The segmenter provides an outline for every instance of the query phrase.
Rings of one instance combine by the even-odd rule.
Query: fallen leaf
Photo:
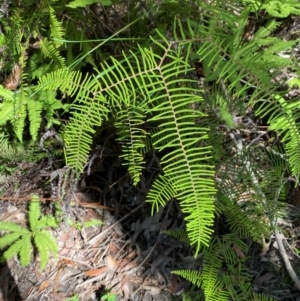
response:
[[[6,88],[10,90],[14,90],[15,89],[19,86],[20,82],[21,74],[21,69],[19,65],[17,64],[16,63],[12,71],[9,75],[5,80],[2,85]]]
[[[108,267],[100,267],[102,268],[86,271],[83,273],[87,276],[93,277],[91,276],[97,276],[107,271]]]
[[[244,253],[239,246],[234,243],[233,244],[233,248],[237,256],[242,259],[245,259],[246,257]]]
[[[254,282],[256,285],[261,285],[266,282],[268,282],[274,275],[275,277],[275,274],[271,272],[269,272],[257,278]]]
[[[113,258],[109,253],[106,258],[107,264],[108,269],[112,272],[116,272],[119,267],[119,265],[118,261]]]
[[[124,295],[124,299],[127,300],[131,299],[133,289],[133,285],[132,284],[129,280],[127,276],[125,276],[121,283],[121,289]]]

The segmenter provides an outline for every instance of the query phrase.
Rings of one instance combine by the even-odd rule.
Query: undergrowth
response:
[[[1,102],[0,106],[1,148],[5,154],[13,155],[13,151],[18,145],[18,154],[26,153],[28,143],[37,144],[47,130],[54,128],[62,138],[65,164],[75,170],[78,176],[83,172],[95,141],[105,130],[105,124],[117,131],[117,142],[122,150],[121,159],[134,185],[139,185],[145,166],[145,155],[152,152],[162,154],[160,161],[162,172],[155,180],[145,200],[152,204],[153,212],[173,198],[178,200],[185,217],[186,229],[172,234],[189,241],[196,254],[203,253],[204,262],[202,271],[177,271],[177,273],[203,289],[206,300],[267,300],[272,299],[251,293],[251,279],[247,273],[244,262],[232,248],[233,243],[246,253],[247,248],[243,238],[250,237],[257,242],[271,234],[282,211],[288,191],[285,187],[288,177],[298,181],[300,170],[299,100],[285,98],[282,84],[273,80],[283,69],[291,70],[297,80],[298,72],[292,53],[296,40],[287,41],[273,35],[283,18],[299,13],[299,4],[292,0],[280,6],[278,1],[237,1],[170,1],[133,1],[125,15],[119,10],[123,22],[127,17],[127,25],[120,28],[118,23],[106,30],[83,17],[89,9],[102,10],[118,7],[117,1],[102,1],[103,6],[92,1],[42,1],[37,5],[22,0],[20,8],[13,5],[3,10],[1,21],[2,34],[0,40],[2,49],[1,68],[3,83],[0,87]],[[17,225],[1,223],[3,231],[11,232],[2,238],[2,246],[10,246],[4,253],[3,261],[19,254],[22,265],[29,264],[33,240],[41,256],[41,267],[45,268],[50,250],[54,255],[57,251],[55,242],[44,228],[51,225],[40,214],[38,202],[31,201],[29,217],[30,230]],[[268,134],[258,129],[254,118],[264,118],[269,128],[280,136],[280,146],[271,139],[263,140]],[[231,232],[221,237],[214,237],[215,216],[225,216]],[[202,82],[195,75],[195,64],[199,66]],[[255,138],[241,138],[248,131]],[[6,165],[11,159],[6,155],[2,160]],[[238,287],[234,284],[238,276],[242,277]],[[43,240],[49,242],[48,249],[44,247]],[[250,110],[257,117],[249,117]],[[96,31],[103,33],[101,37],[97,36]],[[21,242],[27,248],[21,249]]]

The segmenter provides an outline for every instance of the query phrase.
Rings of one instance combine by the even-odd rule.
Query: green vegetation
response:
[[[45,268],[47,264],[50,252],[55,256],[57,255],[58,249],[57,243],[51,234],[47,230],[48,227],[55,228],[59,226],[58,220],[53,215],[42,215],[40,209],[40,202],[38,196],[33,196],[29,205],[29,229],[26,228],[11,222],[0,222],[0,230],[8,233],[0,238],[0,248],[2,249],[8,247],[4,252],[0,260],[4,262],[10,259],[15,255],[19,255],[21,265],[24,266],[29,265],[31,260],[33,251],[33,245],[36,247],[40,255],[40,265],[41,269]]]
[[[291,0],[282,5],[280,1],[240,1],[236,0],[194,1],[180,0],[146,1],[146,9],[140,6],[140,0],[130,3],[126,17],[119,19],[124,26],[108,34],[91,16],[83,17],[86,5],[110,7],[123,1],[101,1],[102,6],[95,1],[42,1],[38,2],[20,1],[21,5],[8,7],[9,18],[0,18],[2,32],[0,43],[2,48],[1,71],[4,79],[0,91],[1,100],[0,107],[0,150],[7,155],[0,158],[2,165],[9,165],[16,150],[20,155],[38,143],[46,130],[55,128],[62,139],[65,164],[79,175],[83,170],[96,139],[111,125],[117,132],[116,140],[122,148],[121,158],[134,185],[138,185],[145,167],[145,154],[156,152],[162,170],[149,191],[146,201],[152,204],[153,212],[173,198],[178,200],[186,221],[186,229],[173,231],[173,236],[189,241],[196,254],[203,253],[204,262],[202,271],[178,271],[175,272],[203,289],[206,300],[270,300],[251,291],[251,278],[245,269],[245,258],[240,258],[232,248],[233,243],[246,254],[247,246],[243,239],[250,236],[258,244],[277,229],[277,219],[284,213],[288,177],[298,182],[300,171],[300,150],[299,99],[286,99],[285,84],[274,79],[287,69],[293,73],[293,83],[297,84],[299,68],[292,52],[297,40],[279,38],[275,34],[284,19],[300,12],[298,1]],[[1,248],[12,244],[4,253],[3,261],[19,253],[22,265],[29,264],[33,240],[41,256],[41,267],[45,268],[49,252],[57,253],[56,244],[44,228],[50,225],[42,215],[37,201],[31,201],[29,216],[30,230],[13,224],[0,223],[1,230],[11,232],[0,239]],[[225,217],[229,232],[221,237],[214,237],[214,226],[221,215]],[[269,131],[276,132],[280,139],[266,138],[266,131],[258,129],[253,121],[258,118],[264,119]],[[195,63],[199,64],[204,78],[204,84],[193,76]],[[250,141],[242,138],[247,132],[254,136]],[[41,243],[47,239],[49,250]]]

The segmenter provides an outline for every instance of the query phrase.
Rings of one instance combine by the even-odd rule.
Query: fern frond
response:
[[[151,212],[152,216],[154,213],[154,211],[158,211],[160,206],[164,206],[168,200],[170,200],[176,196],[176,191],[173,186],[172,183],[172,178],[161,175],[159,175],[159,176],[154,182],[147,196],[146,202],[148,202],[152,203],[152,207]]]
[[[58,221],[56,217],[51,215],[45,215],[41,217],[38,222],[37,229],[39,229],[47,227],[55,228],[59,226],[59,225]]]
[[[290,163],[293,175],[300,175],[300,166],[299,162],[300,158],[300,126],[296,121],[299,116],[299,104],[298,100],[292,100],[286,101],[282,96],[278,95],[273,95],[272,99],[266,101],[265,99],[263,103],[256,102],[261,105],[257,110],[256,114],[262,117],[268,116],[269,130],[276,130],[282,137],[282,142],[284,142],[285,149]]]
[[[54,43],[55,42],[50,41],[46,38],[40,40],[40,46],[41,50],[45,57],[47,57],[51,59],[58,64],[58,66],[62,68],[65,67],[65,63],[64,59],[60,54],[57,48]]]
[[[98,0],[75,0],[71,2],[67,5],[67,6],[71,8],[85,7],[92,4],[96,3],[100,3],[99,2]],[[105,0],[108,1],[110,2],[110,0]],[[102,2],[101,0],[100,2]]]
[[[0,118],[0,125],[4,125],[7,121],[12,119],[13,115],[14,103],[12,102],[3,102],[0,106],[1,111]]]
[[[43,106],[43,108],[47,122],[47,128],[51,128],[54,124],[59,125],[60,121],[56,118],[55,117],[55,113],[59,110],[64,111],[62,112],[67,112],[69,108],[69,105],[64,103],[60,100],[56,98],[56,92],[48,91],[41,91],[39,94],[39,98],[42,102]]]
[[[43,103],[40,101],[35,99],[29,98],[27,100],[27,107],[28,115],[30,123],[30,132],[31,136],[34,141],[37,140],[38,132],[39,131],[42,120],[41,115],[43,107]]]
[[[28,233],[28,230],[25,228],[24,228],[21,226],[14,223],[8,222],[0,222],[0,231],[13,232],[20,234],[20,235]]]
[[[64,35],[64,31],[65,31],[62,25],[62,22],[58,21],[58,20],[55,14],[55,10],[50,6],[49,6],[50,24],[50,32],[51,36],[54,40],[54,44],[55,42],[57,47],[58,46],[63,42],[56,41],[58,40],[62,40]]]
[[[26,266],[30,263],[32,254],[32,248],[31,239],[31,235],[27,234],[29,235],[24,235],[22,238],[22,248],[21,248],[19,253],[20,257],[20,262],[22,266]]]
[[[108,111],[105,105],[105,100],[100,104],[97,96],[83,100],[88,104],[83,106],[82,105],[74,104],[71,106],[71,110],[74,112],[68,124],[64,127],[65,155],[67,165],[73,168],[78,172],[82,172],[83,167],[86,163],[87,159],[92,143],[92,137],[95,132],[94,128],[97,124],[101,125],[103,121],[106,117],[105,113]],[[100,95],[99,97],[100,98],[104,99]]]
[[[7,101],[13,101],[14,97],[14,92],[12,91],[7,89],[1,85],[0,86],[0,96],[4,98]]]
[[[60,90],[70,96],[73,97],[75,93],[79,90],[81,86],[85,86],[90,79],[87,75],[83,80],[82,77],[82,73],[79,71],[70,71],[66,66],[65,68],[61,68],[57,70],[44,75],[40,78],[39,83],[36,87],[36,91],[46,91],[50,90],[53,91]]]
[[[26,104],[28,95],[26,89],[21,89],[21,91],[17,96],[13,104],[13,115],[11,121],[11,122],[13,126],[14,132],[19,141],[23,142],[23,136],[25,124],[25,119],[27,115],[27,108]]]
[[[33,231],[35,231],[39,222],[39,219],[41,215],[40,204],[39,198],[37,195],[33,195],[29,204],[29,221],[30,229]]]
[[[250,298],[247,300],[252,301],[276,301],[278,300],[271,297],[266,296],[262,294],[253,293],[251,294],[250,294],[248,298]]]
[[[51,251],[55,256],[57,253],[58,249],[57,244],[53,237],[45,230],[38,230],[40,231],[36,231],[33,235],[34,243],[38,250],[40,254],[40,261],[41,259],[40,266],[40,267],[42,271],[45,267],[48,261],[49,257],[49,251]]]
[[[23,246],[23,241],[24,240],[20,239],[19,240],[13,243],[3,254],[0,259],[0,262],[4,262],[10,260],[11,258],[19,253]]]
[[[208,138],[206,128],[201,128],[196,126],[195,121],[198,118],[205,118],[205,115],[189,108],[195,103],[201,103],[203,100],[192,87],[190,89],[191,80],[179,78],[188,70],[188,67],[180,57],[180,52],[173,51],[167,41],[164,41],[166,45],[159,43],[159,47],[164,47],[164,58],[172,57],[171,62],[165,65],[161,62],[162,67],[158,70],[160,75],[163,80],[163,84],[157,86],[156,91],[161,91],[165,96],[162,100],[159,94],[152,97],[149,103],[153,108],[149,109],[149,113],[155,115],[149,120],[153,122],[159,122],[159,132],[153,135],[154,140],[157,136],[161,137],[153,143],[154,147],[160,152],[167,148],[170,150],[162,159],[163,170],[166,176],[172,179],[172,185],[176,191],[176,197],[180,200],[180,204],[183,212],[188,214],[186,218],[188,234],[192,245],[195,245],[197,254],[202,243],[207,245],[210,239],[212,231],[210,228],[213,222],[214,206],[213,202],[214,188],[212,167],[208,161],[211,154],[211,148],[205,145],[204,141]],[[169,78],[171,73],[175,76],[171,81]]]
[[[202,277],[201,272],[192,270],[175,270],[177,271],[173,271],[172,273],[180,276],[186,279],[195,285],[199,287],[200,287],[202,281]]]
[[[182,229],[170,229],[162,232],[177,239],[189,245],[190,243],[188,236],[188,234],[186,230]]]
[[[12,244],[14,242],[20,238],[21,234],[19,233],[10,233],[5,235],[0,238],[0,249],[1,249],[7,246]]]
[[[133,184],[136,185],[140,180],[141,172],[143,168],[144,162],[143,157],[141,151],[144,146],[144,142],[147,134],[140,126],[144,123],[143,119],[145,115],[138,111],[141,109],[132,107],[133,108],[128,107],[117,112],[115,125],[118,131],[119,138],[116,140],[120,141],[122,148],[122,153],[121,157],[125,160],[124,166],[128,165],[128,171],[133,180]]]

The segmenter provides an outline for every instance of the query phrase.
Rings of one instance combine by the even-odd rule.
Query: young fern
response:
[[[43,269],[46,267],[49,257],[50,252],[55,256],[57,256],[58,248],[56,241],[46,228],[50,227],[54,228],[58,226],[58,222],[54,216],[45,216],[41,214],[40,207],[40,202],[38,196],[34,195],[29,204],[29,229],[23,227],[13,223],[7,222],[0,222],[0,231],[6,232],[8,233],[0,238],[0,249],[6,249],[3,253],[0,260],[4,262],[10,259],[15,255],[19,255],[21,266],[27,266],[30,262],[32,257],[33,247],[36,247],[40,255],[40,268]]]

